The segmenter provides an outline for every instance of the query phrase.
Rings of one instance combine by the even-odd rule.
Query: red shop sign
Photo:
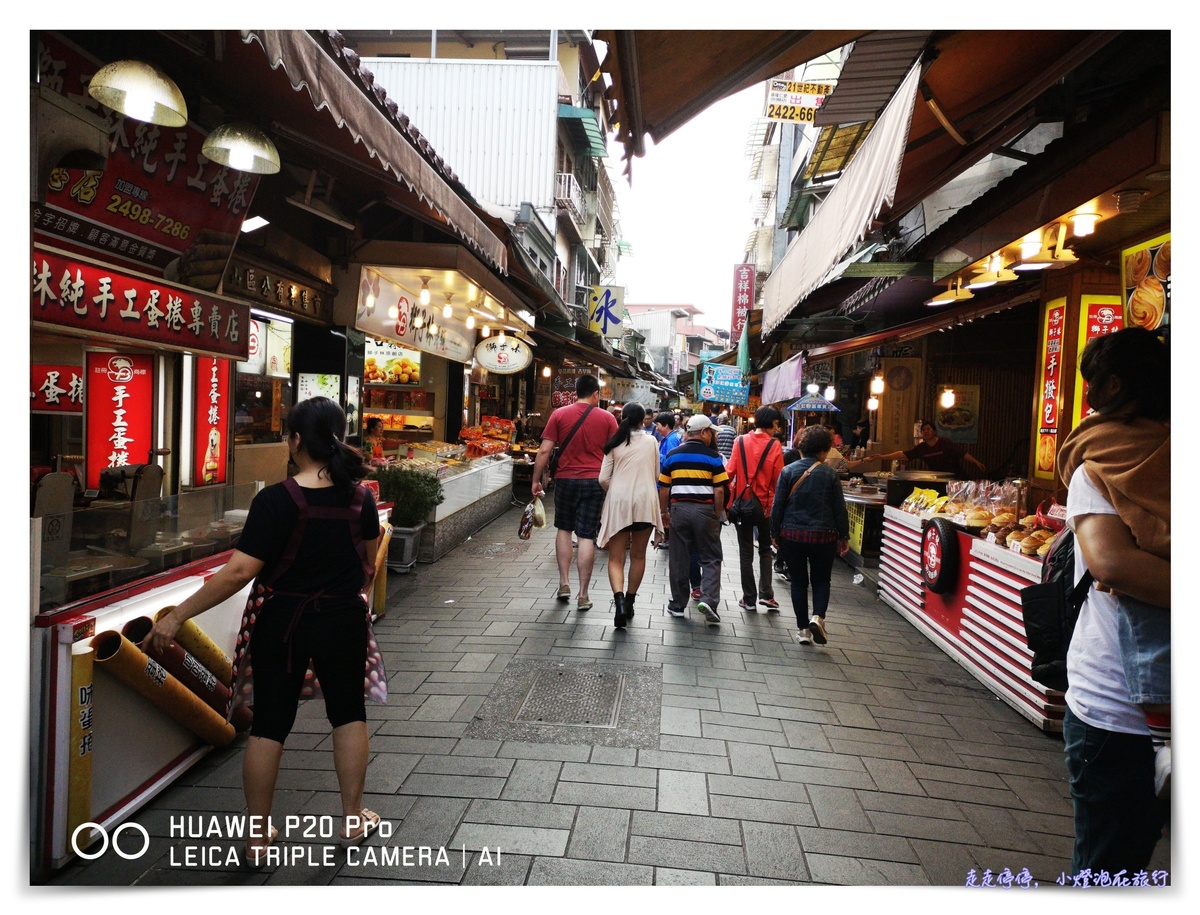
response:
[[[228,418],[229,364],[227,360],[201,356],[197,361],[196,377],[195,428],[194,450],[195,458],[193,485],[198,486],[224,483],[226,479],[226,467]]]
[[[30,364],[30,403],[32,412],[75,413],[83,413],[83,370],[80,366],[60,364]]]
[[[87,489],[99,488],[101,469],[148,463],[152,446],[153,394],[152,357],[148,355],[120,354],[105,352],[87,352],[86,357],[86,383],[85,438],[87,445]]]
[[[178,128],[166,128],[124,117],[89,98],[85,86],[101,64],[52,33],[43,32],[38,35],[38,65],[41,84],[103,118],[109,133],[109,151],[104,170],[53,168],[47,178],[44,205],[33,207],[34,233],[97,251],[159,273],[174,262],[191,286],[215,289],[259,181],[257,176],[214,163],[201,153],[206,134],[191,124]]]
[[[248,356],[250,315],[248,304],[129,273],[119,272],[83,259],[49,249],[34,248],[30,319],[37,323],[147,342],[155,346],[196,351],[243,360]]]
[[[739,340],[744,325],[747,319],[749,311],[754,307],[755,296],[756,268],[755,264],[740,264],[734,266],[734,278],[731,329],[731,341]]]

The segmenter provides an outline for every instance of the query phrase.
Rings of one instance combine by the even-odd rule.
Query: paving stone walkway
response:
[[[240,845],[220,827],[212,839],[180,837],[178,823],[205,824],[244,812],[240,772],[245,738],[210,754],[133,817],[151,833],[150,852],[131,862],[112,854],[66,867],[48,882],[61,885],[738,885],[789,884],[965,886],[970,872],[1027,872],[1043,886],[1068,871],[1073,823],[1060,737],[1044,733],[993,695],[876,597],[871,577],[855,585],[851,567],[835,563],[828,646],[799,646],[786,581],[776,578],[780,613],[740,611],[736,536],[726,528],[720,626],[708,626],[693,609],[684,620],[667,616],[667,553],[651,550],[634,620],[625,631],[614,631],[603,551],[598,552],[589,613],[558,601],[552,526],[519,541],[516,508],[436,563],[389,576],[387,612],[375,627],[389,675],[390,702],[368,706],[371,747],[366,803],[385,820],[385,831],[350,853],[321,840],[322,825],[341,813],[322,704],[306,702],[282,760],[274,819],[295,816],[282,859],[255,873],[234,862]],[[1167,869],[1171,847],[1163,841],[1155,865]]]

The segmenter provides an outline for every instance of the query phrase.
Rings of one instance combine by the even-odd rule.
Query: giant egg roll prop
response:
[[[175,641],[164,651],[142,648],[150,658],[162,665],[166,670],[222,717],[229,705],[232,690],[220,681],[191,654]],[[148,617],[139,617],[127,622],[120,633],[136,646],[140,647],[155,623]],[[252,724],[252,710],[241,705],[233,712],[231,723],[238,732],[246,730]]]
[[[386,615],[387,582],[386,565],[393,526],[386,524],[381,534],[377,554],[373,584],[372,611],[377,618],[381,618]]]
[[[211,672],[227,687],[232,687],[232,662],[218,646],[191,620],[187,620],[180,627],[174,640],[199,661],[203,667]],[[174,604],[162,608],[155,616],[155,622],[159,620],[176,608]]]
[[[92,641],[95,665],[106,670],[181,725],[214,747],[225,747],[235,738],[234,727],[176,679],[160,664],[149,657],[118,631],[109,630],[95,636]]]

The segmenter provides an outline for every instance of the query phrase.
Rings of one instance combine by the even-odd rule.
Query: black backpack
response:
[[[1075,535],[1069,527],[1057,535],[1043,561],[1040,583],[1023,588],[1020,593],[1027,645],[1032,652],[1031,675],[1036,682],[1064,693],[1068,686],[1066,659],[1071,636],[1081,608],[1093,580],[1091,573],[1085,573],[1078,583],[1074,583]]]

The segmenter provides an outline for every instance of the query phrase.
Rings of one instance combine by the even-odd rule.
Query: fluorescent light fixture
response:
[[[251,314],[258,317],[271,321],[293,324],[294,322],[292,318],[267,312],[252,308]]]
[[[269,224],[269,220],[259,215],[245,219],[241,227],[241,233],[247,233],[252,232]]]

